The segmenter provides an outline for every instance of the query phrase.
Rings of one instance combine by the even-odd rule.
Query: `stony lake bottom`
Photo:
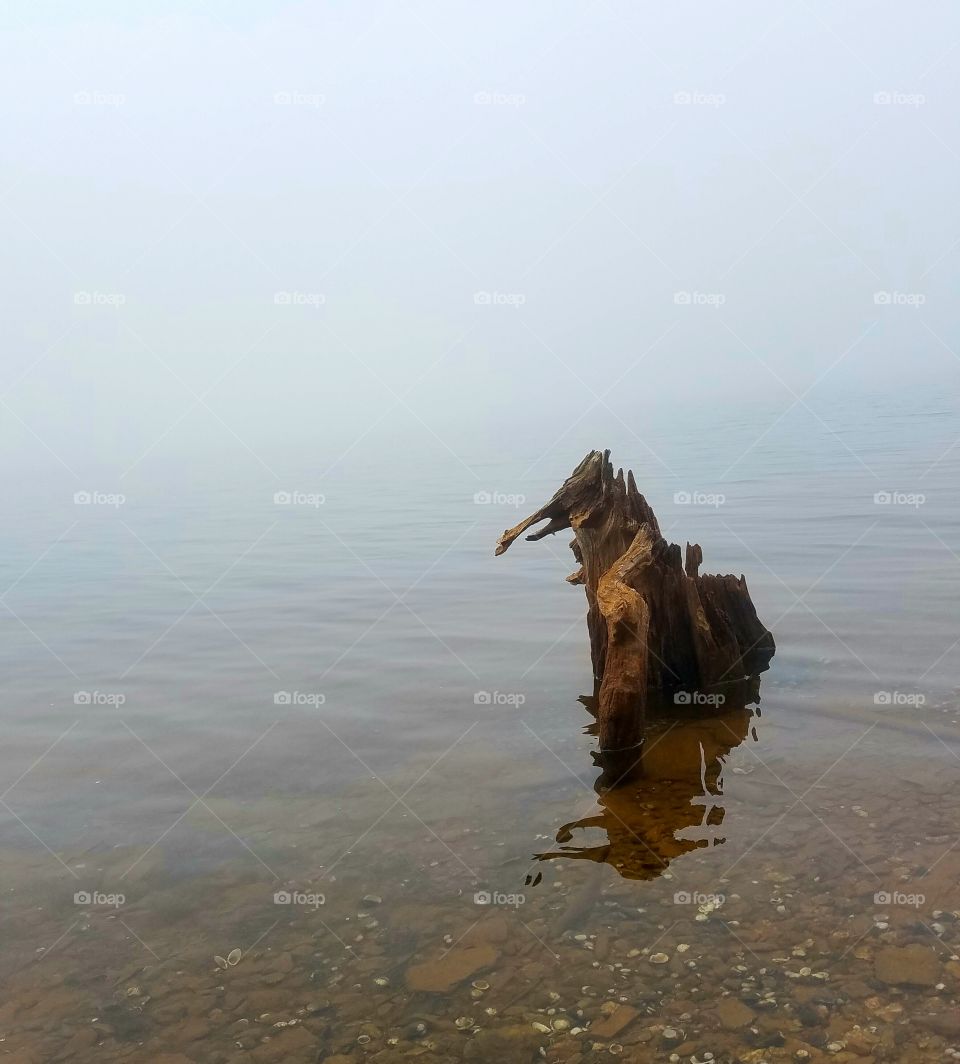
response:
[[[572,433],[548,454],[533,445],[520,457],[489,448],[452,456],[350,456],[324,476],[334,452],[276,482],[265,476],[132,482],[122,504],[74,504],[68,486],[50,485],[5,521],[3,651],[7,712],[0,805],[3,869],[0,1055],[15,1061],[491,1061],[938,1061],[960,1056],[960,694],[958,690],[960,545],[955,408],[943,399],[825,409],[821,425],[799,410],[741,459],[767,416],[753,411],[724,423],[723,446],[669,425],[638,442],[625,433],[612,457],[633,469],[668,538],[702,543],[705,572],[742,572],[779,649],[750,704],[689,706],[651,719],[638,780],[600,793],[583,697],[592,687],[582,591],[563,582],[573,567],[566,534],[492,558],[498,533],[544,502],[589,448],[606,443]]]

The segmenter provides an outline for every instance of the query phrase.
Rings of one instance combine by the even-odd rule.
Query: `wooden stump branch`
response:
[[[502,555],[524,531],[546,520],[547,525],[525,537],[532,542],[570,527],[575,535],[570,544],[579,567],[567,578],[570,583],[584,585],[588,602],[587,623],[598,701],[597,717],[601,750],[618,750],[636,745],[642,738],[648,691],[652,689],[700,690],[752,676],[766,668],[775,650],[774,638],[757,617],[744,576],[699,575],[703,554],[699,545],[688,543],[682,559],[680,547],[664,540],[652,509],[638,490],[632,472],[614,474],[608,451],[591,451],[546,504],[499,538],[495,555]]]

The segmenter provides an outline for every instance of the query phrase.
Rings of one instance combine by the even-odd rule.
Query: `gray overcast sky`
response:
[[[830,392],[955,383],[960,222],[957,80],[960,16],[954,3],[797,3],[447,2],[138,4],[10,4],[2,17],[3,135],[0,139],[0,210],[5,242],[0,440],[12,464],[58,471],[58,455],[74,468],[148,469],[224,443],[271,450],[322,448],[362,433],[435,432],[448,441],[525,431],[550,443],[591,401],[583,379],[623,417],[736,395],[789,402],[791,388],[815,403]]]

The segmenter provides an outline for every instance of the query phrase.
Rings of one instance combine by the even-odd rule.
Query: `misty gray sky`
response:
[[[144,473],[203,451],[309,454],[412,433],[444,453],[469,438],[502,442],[515,432],[552,442],[599,395],[604,400],[587,417],[602,444],[609,409],[626,421],[735,395],[787,407],[796,393],[815,406],[834,393],[926,385],[955,389],[960,215],[956,94],[960,13],[952,3],[635,4],[620,0],[467,4],[426,2],[141,4],[94,2],[11,5],[2,17],[3,135],[0,139],[0,212],[5,240],[0,435],[9,466],[61,473],[93,468]]]

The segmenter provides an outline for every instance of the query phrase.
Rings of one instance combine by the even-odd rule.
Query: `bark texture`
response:
[[[570,528],[575,535],[570,545],[579,566],[566,580],[585,587],[588,605],[587,622],[595,681],[598,686],[597,719],[601,750],[617,750],[636,745],[642,739],[648,689],[699,690],[754,675],[766,668],[775,649],[773,636],[758,619],[744,576],[699,575],[702,555],[701,546],[688,544],[682,558],[680,547],[664,540],[652,509],[638,490],[632,472],[613,471],[608,452],[591,451],[545,505],[500,537],[496,550],[498,557],[531,526],[549,522],[525,538],[531,542]]]

